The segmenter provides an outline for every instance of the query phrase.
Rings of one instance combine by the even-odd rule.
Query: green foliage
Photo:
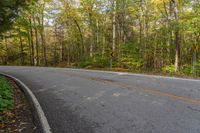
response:
[[[9,29],[10,28],[14,21],[13,21],[19,14],[20,9],[25,7],[29,5],[28,4],[33,0],[1,0],[0,3],[0,33],[5,31]]]
[[[4,111],[9,110],[13,108],[13,94],[12,89],[8,82],[4,77],[0,77],[0,111]]]
[[[130,58],[124,58],[121,60],[120,67],[127,69],[135,70],[139,70],[141,68],[142,64],[140,61]]]
[[[85,59],[85,60],[80,62],[79,64],[78,62],[78,66],[82,68],[102,68],[109,67],[109,59],[104,57],[98,56],[96,56],[95,59],[91,58]]]
[[[197,76],[200,76],[200,60],[197,61],[196,70]]]
[[[162,70],[164,73],[174,73],[175,69],[175,66],[173,65],[170,65],[163,67]]]
[[[90,59],[85,60],[87,61],[81,61],[78,66],[82,68],[85,68],[92,65],[93,63],[94,62]]]
[[[188,64],[184,65],[183,65],[181,69],[181,72],[186,75],[191,75],[192,73],[192,66]]]

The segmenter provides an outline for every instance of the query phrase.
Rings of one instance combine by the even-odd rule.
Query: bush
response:
[[[167,65],[169,66],[164,66],[162,69],[163,72],[166,73],[174,73],[175,71],[175,66],[173,65]]]
[[[87,59],[89,60],[82,61],[79,63],[78,64],[79,67],[81,68],[85,68],[93,64],[93,61],[91,59]]]
[[[0,112],[12,109],[14,101],[13,103],[13,94],[12,89],[8,82],[4,77],[0,77]]]
[[[97,56],[93,59],[94,58],[88,58],[87,60],[83,61],[81,61],[78,65],[79,67],[84,68],[104,68],[110,65],[108,64],[110,63],[108,59],[106,58],[102,58],[101,56]]]
[[[188,64],[184,65],[183,65],[181,69],[181,72],[185,75],[191,75],[192,73],[192,66]]]
[[[197,76],[200,76],[200,61],[199,59],[196,66]]]
[[[123,58],[121,61],[121,64],[120,64],[122,68],[134,70],[139,70],[141,68],[142,64],[140,61],[132,59],[127,58]]]

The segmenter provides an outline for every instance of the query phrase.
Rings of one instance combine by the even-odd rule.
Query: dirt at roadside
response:
[[[36,133],[37,131],[37,129],[33,121],[33,115],[32,115],[30,107],[25,97],[23,91],[22,93],[20,89],[15,83],[15,82],[9,79],[8,79],[11,86],[12,86],[14,95],[13,94],[14,104],[14,108],[10,111],[3,112],[1,113],[0,111],[0,116],[2,120],[0,120],[0,133]]]

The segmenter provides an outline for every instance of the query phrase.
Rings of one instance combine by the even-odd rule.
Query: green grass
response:
[[[0,77],[0,112],[7,111],[13,108],[14,103],[13,98],[13,92],[12,88],[9,84],[6,78],[5,78],[1,76]]]

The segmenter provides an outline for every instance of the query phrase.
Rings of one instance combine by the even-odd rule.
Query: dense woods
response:
[[[4,11],[11,12],[8,8],[11,3],[0,2],[1,9],[0,12],[0,30],[0,64],[5,65],[21,65],[44,66],[60,66],[86,68],[107,68],[127,70],[135,72],[145,72],[174,73],[187,75],[200,76],[200,55],[199,51],[200,43],[200,0],[42,0],[34,1],[28,0],[29,4],[21,4],[24,6],[17,6],[18,10],[14,10],[15,17],[10,16],[11,20],[4,17]],[[16,0],[19,4],[26,3],[26,1],[20,2]]]

